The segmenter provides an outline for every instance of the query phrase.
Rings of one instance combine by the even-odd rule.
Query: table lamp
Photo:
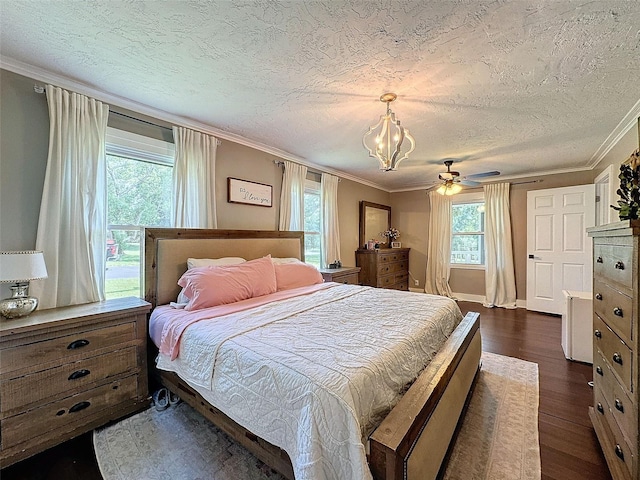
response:
[[[38,302],[37,298],[28,296],[29,281],[48,277],[43,254],[41,251],[9,251],[7,252],[0,252],[0,283],[15,283],[15,285],[10,287],[12,291],[12,297],[0,301],[0,315],[10,319],[25,316],[31,313],[37,308]]]

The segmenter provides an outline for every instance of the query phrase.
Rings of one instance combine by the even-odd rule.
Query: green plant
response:
[[[640,218],[640,164],[624,164],[620,166],[620,173],[618,177],[620,181],[620,188],[616,191],[620,198],[617,202],[618,206],[610,205],[614,210],[618,211],[620,220],[636,219]]]

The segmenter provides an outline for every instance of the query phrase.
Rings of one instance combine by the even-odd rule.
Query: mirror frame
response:
[[[387,212],[387,225],[386,230],[390,229],[391,223],[391,207],[389,206],[366,201],[360,201],[359,232],[359,249],[363,249],[367,239],[365,234],[366,230],[366,212],[368,208],[383,210]]]

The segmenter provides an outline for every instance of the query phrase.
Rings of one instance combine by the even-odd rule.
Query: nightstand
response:
[[[149,405],[146,341],[147,335],[147,318],[151,304],[133,297],[38,311],[26,317],[0,320],[0,422],[2,434],[0,448],[0,467],[5,467],[55,445],[114,420],[143,409]]]
[[[318,269],[322,275],[325,282],[334,282],[346,284],[359,284],[359,277],[360,267],[340,267],[342,268],[328,269]]]

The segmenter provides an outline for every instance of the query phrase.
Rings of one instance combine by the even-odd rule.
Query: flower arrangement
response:
[[[387,237],[389,242],[395,241],[400,235],[400,233],[398,229],[392,227],[387,230],[381,233],[382,236]]]
[[[620,198],[617,202],[618,206],[612,206],[613,209],[618,211],[620,220],[637,219],[640,217],[640,162],[637,154],[633,154],[631,160],[630,164],[621,164],[619,177],[620,183],[620,188],[616,191]]]

